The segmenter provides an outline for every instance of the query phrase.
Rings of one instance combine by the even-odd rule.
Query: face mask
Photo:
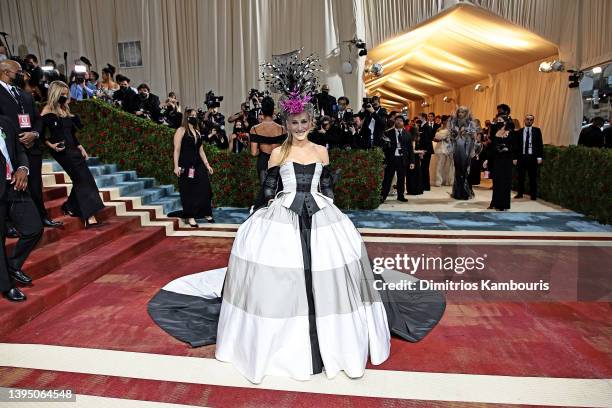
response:
[[[188,117],[188,123],[194,126],[197,125],[198,121],[198,118],[196,117]]]
[[[3,62],[1,61],[7,60],[7,56],[3,54],[0,54],[0,62]]]
[[[58,100],[58,103],[62,105],[66,103],[68,99],[65,95],[61,95]]]
[[[126,86],[120,86],[120,89],[125,90],[129,87]]]
[[[21,73],[17,73],[15,77],[16,78],[12,80],[12,85],[13,85],[22,89],[25,87],[25,79],[23,74]]]
[[[144,100],[145,99],[147,99],[148,95],[147,93],[141,93],[140,96],[140,98]]]

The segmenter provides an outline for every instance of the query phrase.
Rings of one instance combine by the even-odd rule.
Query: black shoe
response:
[[[59,221],[55,221],[49,218],[43,218],[42,221],[44,227],[55,228],[63,226],[63,222]]]
[[[17,281],[25,285],[28,285],[32,283],[32,278],[30,277],[22,271],[18,270],[14,271],[12,270],[8,273]]]
[[[210,217],[212,218],[205,218],[205,220],[209,223],[215,223],[215,222],[214,218]]]
[[[102,222],[98,220],[96,223],[91,223],[87,220],[85,220],[84,223],[85,229],[88,229],[98,227],[103,224],[102,223]]]
[[[516,199],[523,198],[523,194],[518,194],[513,197]]]
[[[67,216],[75,217],[75,216],[74,212],[69,209],[66,202],[63,205],[62,203],[61,209],[64,215],[69,215]]]
[[[9,290],[4,292],[3,291],[3,296],[9,300],[15,302],[24,301],[27,299],[26,295],[17,288],[13,288]]]
[[[6,237],[9,238],[19,238],[19,232],[13,227],[8,227],[6,233]]]
[[[403,202],[407,202],[408,200],[404,197],[398,197],[397,200]]]

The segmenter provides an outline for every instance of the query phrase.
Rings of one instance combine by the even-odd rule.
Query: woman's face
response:
[[[459,109],[457,113],[458,118],[462,119],[466,118],[467,114],[467,111],[463,109]]]
[[[69,105],[70,101],[70,97],[69,90],[68,88],[62,88],[61,95],[66,97],[66,101],[64,104],[65,106]]]
[[[287,123],[287,127],[295,139],[301,141],[305,139],[312,128],[312,122],[310,117],[307,112],[303,112],[296,115],[292,115],[288,117]]]
[[[109,75],[105,72],[102,73],[102,78],[104,82],[107,82],[109,79]]]

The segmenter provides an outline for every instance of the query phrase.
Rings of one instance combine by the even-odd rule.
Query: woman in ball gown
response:
[[[174,336],[195,346],[216,343],[216,359],[231,363],[251,382],[260,383],[266,375],[286,376],[306,381],[311,375],[324,372],[329,379],[342,371],[352,379],[364,376],[368,355],[372,364],[380,364],[389,358],[391,333],[410,341],[419,341],[440,321],[445,307],[443,294],[432,291],[385,291],[381,284],[383,280],[414,279],[410,275],[397,272],[373,270],[362,238],[348,217],[334,205],[333,181],[327,150],[309,141],[308,136],[313,129],[314,108],[309,102],[318,86],[311,77],[304,81],[294,80],[285,88],[294,90],[281,103],[288,134],[287,141],[272,151],[262,189],[265,202],[239,227],[230,255],[228,267],[179,278],[165,286],[149,303],[149,313],[162,328]],[[310,62],[289,62],[275,69],[299,72]],[[281,180],[284,189],[278,191]],[[303,86],[307,81],[314,86]]]
[[[69,176],[73,185],[69,197],[62,206],[62,211],[67,215],[78,217],[82,219],[86,227],[96,226],[100,223],[94,215],[104,208],[95,180],[89,169],[86,162],[88,154],[77,138],[76,134],[83,126],[78,116],[71,114],[69,107],[70,98],[68,86],[64,82],[54,81],[49,86],[47,103],[42,110],[41,115],[45,128],[49,131],[45,141],[50,150],[52,157],[59,163]]]
[[[478,153],[481,147],[480,143],[476,139],[476,135],[478,131],[468,108],[464,106],[457,107],[456,114],[449,119],[447,125],[449,132],[453,154],[453,160],[455,177],[451,196],[456,199],[461,200],[468,200],[474,197],[474,193],[472,187],[469,182],[469,178],[472,158]]]

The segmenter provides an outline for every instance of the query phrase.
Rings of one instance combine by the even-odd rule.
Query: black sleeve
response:
[[[14,139],[15,158],[15,162],[13,164],[14,170],[16,170],[20,167],[25,167],[29,168],[29,162],[25,150],[23,146],[19,141],[18,135],[19,133],[17,127],[10,123],[10,132],[14,135],[13,139]]]
[[[78,147],[80,143],[77,137],[77,132],[83,128],[83,125],[78,115],[76,115],[72,117],[73,126],[72,129],[72,134],[76,144]]]
[[[266,203],[271,199],[275,197],[278,187],[280,171],[280,166],[275,166],[268,169],[265,176],[264,181],[262,185],[263,193],[264,198]]]
[[[322,173],[320,177],[320,189],[322,194],[328,197],[333,200],[334,198],[334,190],[333,192],[334,184],[334,178],[330,169],[329,164],[323,167]]]

